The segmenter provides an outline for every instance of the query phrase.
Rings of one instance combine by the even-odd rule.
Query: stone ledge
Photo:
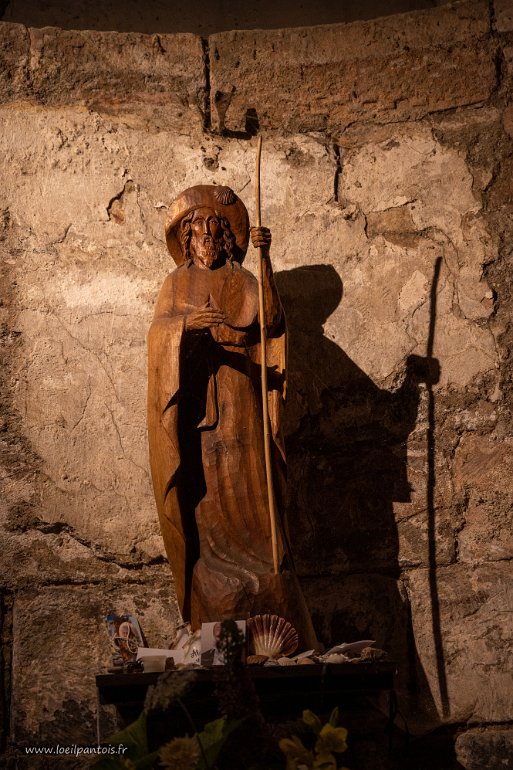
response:
[[[112,114],[140,109],[153,113],[159,123],[164,118],[191,121],[190,112],[202,119],[206,93],[206,79],[202,40],[198,35],[190,34],[147,35],[132,33],[60,30],[56,28],[28,29],[21,24],[0,23],[0,103],[24,100],[54,107],[78,103]]]
[[[472,0],[455,5],[371,21],[287,30],[232,31],[209,37],[211,65],[211,106],[214,129],[222,131],[244,131],[248,116],[257,117],[260,126],[266,128],[283,128],[290,131],[341,130],[354,121],[388,122],[419,118],[431,112],[479,102],[488,98],[496,84],[493,43],[488,38],[490,27],[487,3]]]

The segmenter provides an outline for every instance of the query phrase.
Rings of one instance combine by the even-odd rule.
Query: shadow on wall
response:
[[[366,638],[373,638],[399,662],[399,688],[414,708],[433,715],[433,701],[417,656],[407,595],[400,581],[398,530],[392,503],[411,501],[407,470],[406,441],[416,423],[420,394],[419,383],[425,383],[429,394],[428,472],[427,530],[434,542],[434,407],[432,385],[439,380],[439,364],[432,358],[436,288],[439,266],[437,262],[432,291],[432,313],[426,357],[408,356],[403,384],[393,393],[379,388],[336,344],[325,336],[323,326],[343,298],[342,279],[331,265],[314,265],[277,273],[276,280],[288,321],[289,343],[288,384],[292,415],[288,420],[287,448],[289,483],[288,520],[298,573],[305,578],[306,595],[312,597],[314,623],[321,639],[327,644]],[[445,711],[446,688],[437,604],[435,563],[429,564],[432,580],[433,634],[439,661],[439,687]],[[434,543],[429,542],[429,557],[434,559]],[[385,337],[375,344],[387,346]]]

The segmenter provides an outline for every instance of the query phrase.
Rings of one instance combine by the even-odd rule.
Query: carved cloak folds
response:
[[[175,580],[178,601],[183,618],[197,628],[203,623],[228,617],[241,618],[267,612],[280,614],[296,626],[303,644],[315,644],[315,636],[297,579],[287,564],[286,536],[282,521],[278,535],[280,573],[274,575],[264,459],[260,369],[261,348],[258,321],[258,285],[256,279],[236,261],[227,260],[215,269],[203,269],[191,261],[183,263],[166,278],[159,295],[148,339],[148,428],[152,477],[162,533]],[[284,396],[286,336],[283,313],[269,267],[263,286],[267,333],[268,401],[272,435],[273,476],[278,507],[283,512],[285,481],[284,447],[281,432],[281,410]],[[225,322],[209,329],[185,330],[186,316],[206,304],[225,313]],[[177,243],[170,227],[167,244],[176,261]],[[196,187],[182,195],[211,195],[211,188]],[[234,231],[243,232],[244,223]]]
[[[160,293],[148,339],[149,370],[148,423],[152,475],[163,536],[175,579],[179,604],[184,618],[192,617],[193,623],[218,619],[224,614],[241,617],[253,611],[268,611],[273,601],[268,597],[264,607],[256,609],[255,602],[273,566],[264,463],[259,372],[260,350],[257,321],[258,291],[256,279],[237,263],[228,263],[214,271],[183,265],[168,276]],[[279,491],[284,474],[280,418],[285,360],[285,332],[280,306],[275,306],[269,317],[267,359],[270,375],[269,409],[273,433],[276,484]],[[225,312],[228,323],[214,330],[185,332],[185,314],[207,302]],[[285,551],[280,537],[280,557]]]

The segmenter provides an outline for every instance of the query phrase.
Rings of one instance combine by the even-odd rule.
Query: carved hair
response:
[[[192,222],[194,215],[194,210],[181,219],[178,238],[186,264],[190,264],[192,260],[190,252],[190,244],[192,229]],[[230,227],[229,220],[215,211],[215,214],[219,221],[222,231],[223,245],[223,249],[229,261],[232,262],[235,256],[236,238]]]
[[[179,231],[179,241],[185,261],[188,265],[191,261],[190,250],[190,241],[192,229],[191,224],[194,215],[194,211],[192,211],[181,220]]]

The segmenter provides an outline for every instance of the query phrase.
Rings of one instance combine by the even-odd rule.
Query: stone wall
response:
[[[4,695],[1,702],[5,744],[14,752],[25,744],[90,742],[95,739],[96,705],[93,674],[109,660],[103,617],[111,609],[136,612],[151,646],[170,642],[178,617],[169,569],[163,555],[148,470],[145,428],[145,337],[156,293],[171,264],[162,235],[166,206],[179,191],[200,181],[231,185],[253,210],[255,133],[263,133],[263,216],[273,231],[273,261],[290,328],[289,396],[287,422],[290,486],[289,515],[296,561],[319,634],[325,642],[373,638],[398,659],[401,708],[412,730],[420,733],[442,726],[460,735],[455,747],[463,766],[511,745],[512,531],[511,304],[513,109],[513,5],[506,0],[467,2],[373,21],[289,30],[228,32],[210,36],[67,31],[5,23],[0,26],[0,189],[1,313],[0,464],[3,492],[0,502]]]

